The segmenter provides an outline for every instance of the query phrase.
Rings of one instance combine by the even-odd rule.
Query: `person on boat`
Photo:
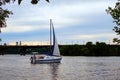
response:
[[[30,59],[31,63],[33,63],[33,59],[32,55]]]
[[[31,59],[31,63],[35,63],[36,58],[35,53],[32,57],[31,55],[30,61]]]

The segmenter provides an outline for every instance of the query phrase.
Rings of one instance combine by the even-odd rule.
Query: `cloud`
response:
[[[39,4],[35,5],[31,5],[28,1],[30,0],[25,0],[25,3],[23,0],[23,2],[19,7],[17,3],[10,5],[6,5],[6,9],[7,8],[13,11],[14,14],[10,16],[10,17],[7,21],[8,26],[7,27],[2,29],[2,30],[6,36],[6,34],[8,35],[3,38],[6,39],[11,39],[8,37],[13,37],[14,35],[14,40],[18,40],[19,39],[24,40],[35,40],[33,39],[42,40],[40,39],[44,40],[45,36],[49,34],[50,33],[46,33],[49,29],[49,19],[51,18],[53,19],[53,23],[54,25],[59,39],[57,40],[87,40],[85,41],[92,40],[101,40],[105,41],[106,40],[112,39],[117,36],[112,33],[110,33],[110,30],[112,30],[112,20],[110,16],[105,12],[105,9],[109,6],[113,5],[115,1],[113,0],[107,1],[109,0],[69,0],[71,1],[65,0],[51,0],[50,4],[45,2],[44,0],[41,0]],[[10,36],[7,34],[11,34]],[[18,37],[22,35],[22,37]],[[29,38],[27,37],[25,36],[29,36]],[[107,32],[108,30],[108,34]]]
[[[9,33],[10,32],[15,33],[24,32],[36,30],[41,29],[46,29],[46,26],[40,26],[42,27],[36,26],[32,27],[34,26],[24,26],[20,27],[22,26],[18,26],[16,27],[11,27],[3,28],[2,31],[5,32]]]
[[[70,2],[64,0],[58,1],[54,1],[54,0],[49,4],[44,4],[47,6],[39,5],[43,3],[43,2],[38,5],[36,5],[34,6],[27,3],[29,1],[25,1],[21,6],[16,5],[7,5],[12,9],[14,13],[10,18],[8,22],[8,26],[5,31],[4,29],[3,31],[8,32],[21,32],[33,30],[40,29],[46,29],[49,24],[49,19],[52,18],[56,26],[56,27],[61,28],[66,27],[70,27],[71,25],[75,25],[86,24],[86,23],[91,21],[91,15],[95,15],[94,16],[99,14],[103,14],[104,11],[105,13],[105,9],[107,6],[111,1],[105,1],[103,0],[99,1],[93,0],[89,1],[75,0],[68,1]],[[24,29],[21,29],[22,28]]]
[[[101,33],[97,34],[85,34],[79,35],[75,35],[71,38],[76,39],[83,40],[81,39],[86,40],[91,40],[89,39],[93,40],[96,40],[101,38],[110,39],[114,39],[112,38],[116,37],[116,35],[112,33]]]

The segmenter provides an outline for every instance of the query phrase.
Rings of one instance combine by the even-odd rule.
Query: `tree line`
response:
[[[104,43],[98,43],[96,44],[92,44],[80,45],[74,44],[76,45],[65,45],[60,48],[61,54],[65,56],[120,56],[120,45],[108,45]]]
[[[62,56],[120,56],[120,45],[110,45],[103,42],[96,42],[96,44],[94,44],[91,42],[87,42],[86,45],[80,45],[76,44],[72,45],[59,45],[60,49],[60,52]],[[28,54],[32,54],[32,52],[39,52],[39,54],[45,54],[50,51],[50,47],[48,46],[0,46],[0,54],[18,54],[23,55]]]

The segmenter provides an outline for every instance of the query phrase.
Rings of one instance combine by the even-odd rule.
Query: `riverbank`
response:
[[[60,50],[61,54],[61,55],[66,56],[120,56],[120,45],[108,45],[104,44],[92,45],[80,45],[74,44],[76,45],[59,45]],[[48,45],[43,46],[43,45],[41,46],[0,46],[0,54],[22,54],[20,55],[31,54],[33,52],[40,52],[38,53],[43,54],[50,51],[50,46]]]

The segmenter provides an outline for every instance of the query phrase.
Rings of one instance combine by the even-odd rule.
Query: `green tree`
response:
[[[7,4],[5,3],[15,2],[17,0],[0,0],[0,5]],[[41,0],[31,0],[31,4],[36,4]],[[20,5],[22,1],[23,0],[18,0],[18,4]],[[44,0],[48,2],[50,1],[48,0]]]
[[[6,22],[6,18],[9,18],[9,15],[14,13],[12,13],[12,12],[6,9],[2,9],[0,6],[0,28],[5,27],[7,26]]]
[[[79,55],[84,56],[90,56],[90,52],[88,48],[87,47],[83,47],[82,49],[81,47],[81,54]],[[91,54],[91,56],[92,56],[92,55]]]
[[[116,5],[112,8],[113,7],[108,7],[108,9],[106,9],[107,13],[111,15],[114,20],[113,22],[115,23],[114,29],[113,30],[118,34],[116,35],[120,35],[120,0],[119,0],[114,4]],[[120,37],[116,38],[115,39],[114,37],[113,42],[117,42],[119,45],[120,41]]]
[[[93,45],[93,43],[91,42],[87,42],[86,45],[89,46]]]
[[[96,42],[96,51],[95,49],[96,56],[107,56],[108,54],[108,47],[106,43],[104,42]]]

